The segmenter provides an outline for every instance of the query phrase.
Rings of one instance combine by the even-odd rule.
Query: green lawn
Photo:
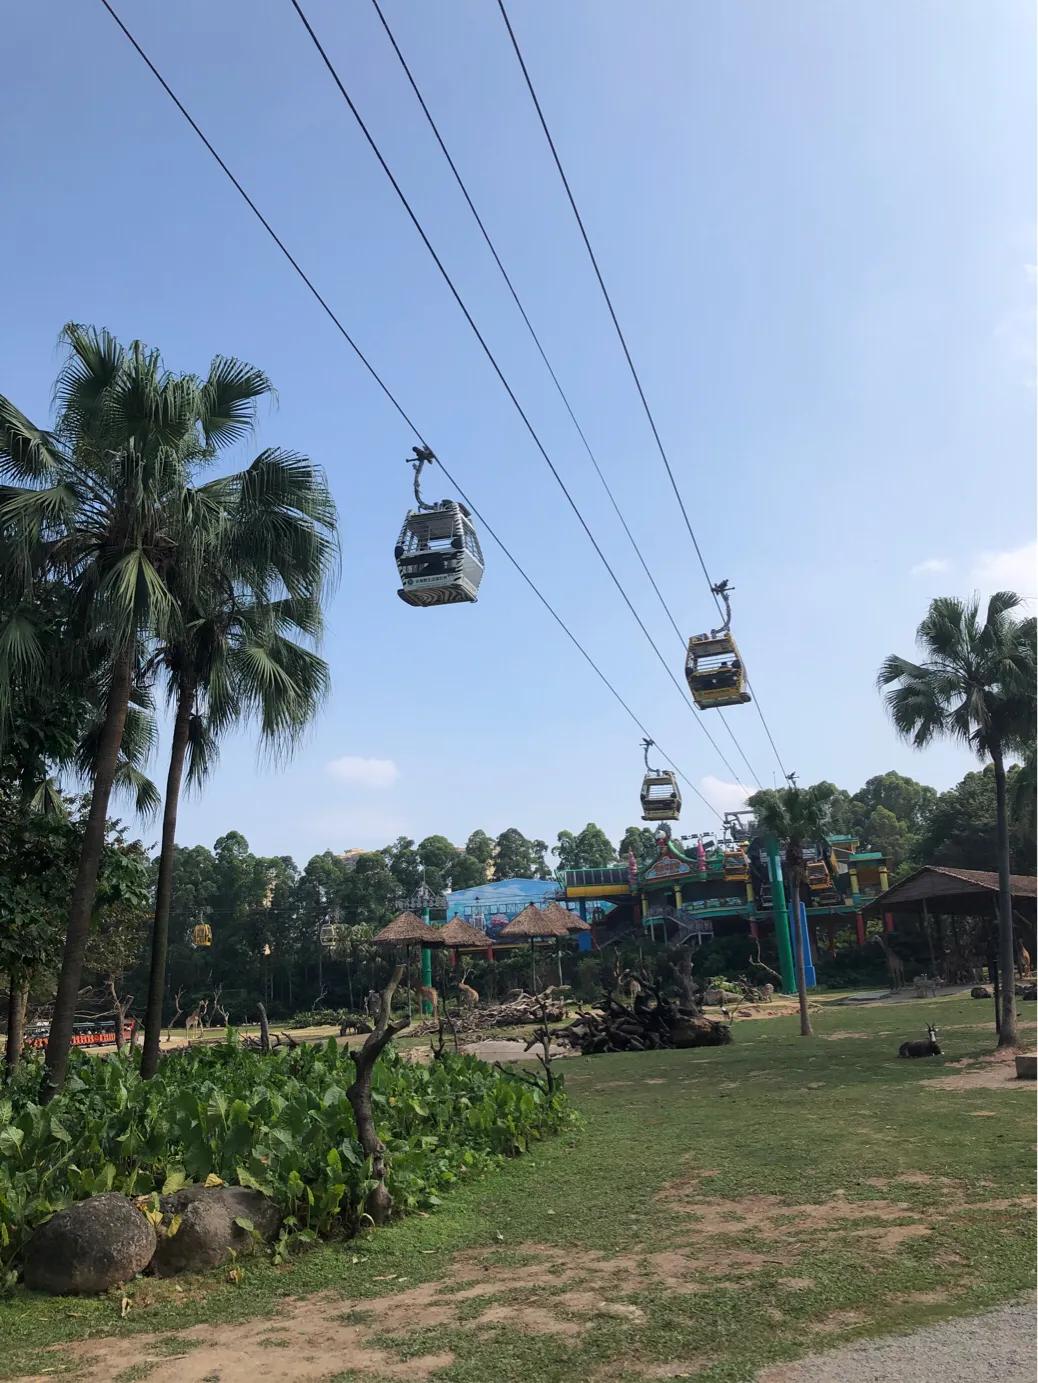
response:
[[[794,1019],[741,1022],[729,1048],[567,1060],[562,1066],[583,1126],[450,1195],[436,1214],[404,1221],[345,1245],[324,1246],[280,1268],[250,1260],[237,1284],[224,1275],[132,1284],[125,1320],[119,1297],[69,1302],[18,1295],[0,1306],[1,1378],[64,1370],[120,1380],[245,1378],[279,1363],[278,1378],[449,1380],[454,1383],[694,1377],[710,1383],[751,1378],[759,1367],[865,1333],[907,1328],[949,1314],[974,1311],[1031,1287],[1034,1256],[1034,1087],[936,1089],[923,1082],[962,1071],[950,1064],[991,1050],[990,1006],[955,997],[886,1006],[824,1008],[816,1014],[817,1039],[800,1040]],[[903,1038],[922,1036],[931,1016],[940,1028],[944,1059],[905,1062],[895,1055]],[[99,1350],[54,1351],[49,1345],[110,1334]],[[168,1359],[185,1355],[175,1374]]]

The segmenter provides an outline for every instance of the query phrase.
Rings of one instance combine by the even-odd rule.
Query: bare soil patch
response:
[[[344,1300],[327,1292],[300,1300],[285,1302],[275,1325],[255,1320],[238,1325],[200,1325],[179,1334],[141,1335],[85,1341],[66,1348],[74,1364],[95,1379],[110,1379],[133,1367],[148,1367],[147,1383],[197,1383],[218,1379],[220,1383],[253,1383],[260,1377],[267,1383],[298,1383],[302,1380],[323,1380],[346,1371],[389,1379],[423,1380],[454,1361],[450,1352],[419,1356],[403,1361],[378,1346],[365,1328],[343,1321]],[[169,1355],[171,1345],[182,1339],[185,1353]]]
[[[1033,1095],[1036,1088],[1034,1084],[1016,1077],[1015,1066],[1015,1053],[1009,1050],[994,1052],[980,1059],[966,1058],[961,1061],[947,1064],[946,1069],[954,1067],[953,1073],[921,1081],[920,1085],[933,1089],[957,1091],[975,1089],[1030,1090]]]

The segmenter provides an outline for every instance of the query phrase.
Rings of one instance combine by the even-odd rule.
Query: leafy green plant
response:
[[[151,1081],[142,1081],[136,1063],[114,1062],[75,1052],[64,1092],[47,1106],[42,1103],[42,1063],[27,1060],[0,1106],[0,1272],[17,1259],[27,1235],[52,1212],[84,1197],[111,1189],[142,1198],[171,1193],[186,1183],[239,1184],[273,1197],[285,1212],[289,1238],[355,1232],[372,1182],[346,1092],[354,1073],[348,1055],[331,1041],[263,1055],[228,1042],[169,1054]],[[449,1054],[429,1066],[409,1062],[390,1048],[374,1068],[373,1103],[380,1134],[389,1152],[388,1188],[401,1211],[432,1208],[451,1184],[521,1153],[570,1118],[565,1096],[557,1090],[551,1097],[474,1058]]]

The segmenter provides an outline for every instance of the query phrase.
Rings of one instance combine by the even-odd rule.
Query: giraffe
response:
[[[465,971],[458,982],[458,989],[462,1001],[467,1008],[472,1008],[477,1006],[479,1002],[479,995],[478,991],[467,983],[467,971]]]
[[[208,999],[202,999],[194,1011],[188,1015],[185,1021],[185,1028],[190,1038],[190,1033],[195,1029],[199,1029],[203,1031],[205,1026],[204,1020],[208,1007]]]
[[[904,969],[902,960],[896,954],[883,934],[879,933],[872,938],[883,950],[888,970],[891,989],[895,991],[900,990],[904,983]]]
[[[439,995],[437,989],[430,985],[418,985],[417,992],[419,996],[420,1005],[427,1002],[431,1008],[431,1013],[433,1018],[438,1017],[439,1007]]]

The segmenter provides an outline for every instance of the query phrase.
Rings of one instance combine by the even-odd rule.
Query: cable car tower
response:
[[[677,820],[680,815],[682,797],[676,774],[670,771],[649,767],[648,751],[655,744],[651,738],[645,738],[642,742],[644,751],[645,769],[641,790],[642,819],[648,821],[662,821]]]
[[[745,672],[738,648],[730,631],[732,616],[730,597],[731,587],[726,579],[711,587],[712,593],[724,601],[725,619],[721,627],[689,639],[686,663],[686,678],[694,701],[699,709],[718,708],[748,703],[752,699],[746,688]]]
[[[401,584],[398,596],[413,607],[475,602],[484,569],[483,555],[469,511],[459,502],[448,499],[432,504],[423,501],[420,490],[421,469],[435,460],[434,453],[427,447],[415,446],[413,459],[407,461],[414,469],[415,508],[407,512],[394,552]]]

